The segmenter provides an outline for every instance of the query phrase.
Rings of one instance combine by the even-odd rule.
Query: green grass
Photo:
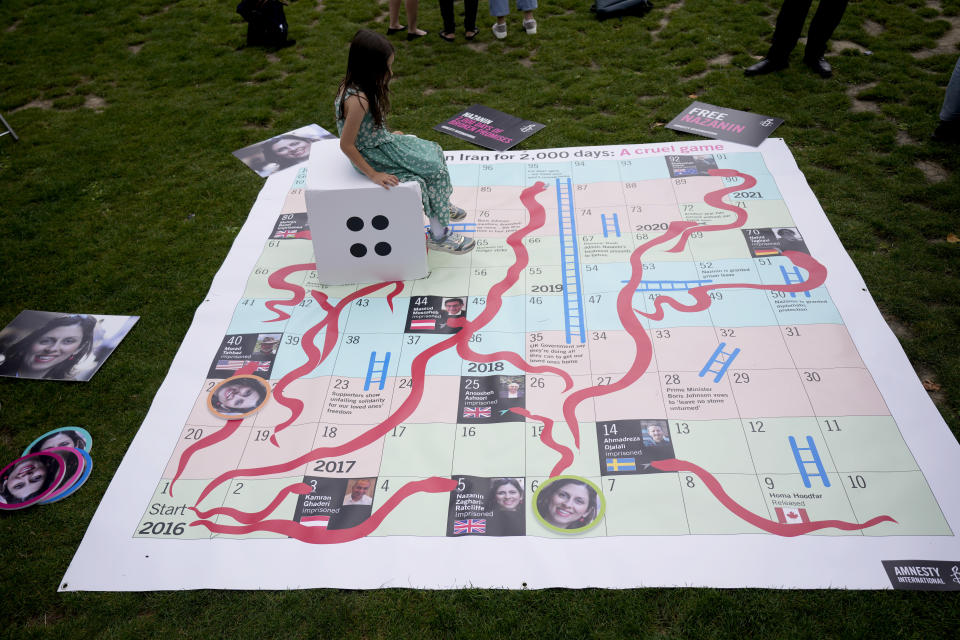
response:
[[[231,2],[152,0],[4,0],[0,5],[0,109],[22,139],[0,138],[1,325],[24,309],[142,315],[140,323],[91,383],[73,385],[0,380],[0,455],[10,460],[42,430],[70,424],[86,425],[96,437],[94,474],[82,491],[56,506],[0,515],[5,637],[36,637],[468,637],[944,637],[960,628],[956,596],[884,592],[717,590],[358,592],[329,590],[283,593],[207,592],[131,594],[56,594],[56,587],[212,280],[263,183],[230,155],[230,151],[313,121],[333,131],[332,98],[344,67],[347,43],[358,26],[385,27],[386,4],[356,0],[295,0],[286,11],[297,46],[274,53],[239,48],[245,29]],[[960,232],[960,155],[957,148],[928,142],[958,50],[939,44],[960,15],[960,0],[866,0],[852,2],[834,40],[858,44],[830,56],[837,74],[826,82],[811,74],[798,61],[784,73],[747,80],[741,70],[765,52],[779,2],[772,0],[660,0],[649,16],[597,23],[586,10],[586,0],[549,0],[537,12],[541,34],[526,38],[514,12],[506,41],[494,41],[483,4],[479,41],[449,45],[432,34],[410,44],[398,37],[391,125],[456,149],[471,147],[432,130],[433,125],[475,101],[549,125],[521,148],[671,141],[685,137],[662,126],[696,97],[706,102],[785,118],[779,130],[921,377],[941,387],[932,397],[954,434],[960,433],[960,244],[946,239]],[[436,4],[421,5],[421,26],[435,33],[441,26]]]

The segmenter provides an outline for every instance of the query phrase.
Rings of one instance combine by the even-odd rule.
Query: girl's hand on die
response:
[[[376,172],[371,178],[375,183],[387,189],[388,189],[399,184],[398,178],[394,175],[382,172]]]

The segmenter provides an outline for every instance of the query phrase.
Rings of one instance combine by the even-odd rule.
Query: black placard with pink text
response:
[[[482,105],[475,104],[446,121],[435,126],[434,129],[473,143],[479,146],[496,151],[506,151],[546,126],[543,124],[519,118]]]

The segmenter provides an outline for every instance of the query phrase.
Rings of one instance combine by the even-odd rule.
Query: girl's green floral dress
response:
[[[369,111],[364,115],[354,145],[374,170],[394,175],[401,181],[416,181],[420,185],[424,211],[428,218],[438,218],[445,227],[449,222],[452,187],[442,148],[436,143],[409,135],[398,135],[390,132],[384,127],[377,127]],[[335,102],[335,114],[339,114],[342,97],[338,96]],[[342,133],[344,120],[337,118],[338,134]],[[348,95],[361,93],[353,89],[347,89]]]

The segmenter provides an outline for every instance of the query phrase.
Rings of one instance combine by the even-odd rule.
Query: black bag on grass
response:
[[[288,44],[288,26],[283,7],[285,3],[280,0],[242,0],[237,6],[236,11],[248,23],[247,40],[247,46],[261,46],[280,47]]]
[[[653,7],[652,3],[648,0],[595,0],[594,5],[589,9],[595,13],[597,19],[602,21],[609,18],[625,16],[642,16],[649,12]]]

